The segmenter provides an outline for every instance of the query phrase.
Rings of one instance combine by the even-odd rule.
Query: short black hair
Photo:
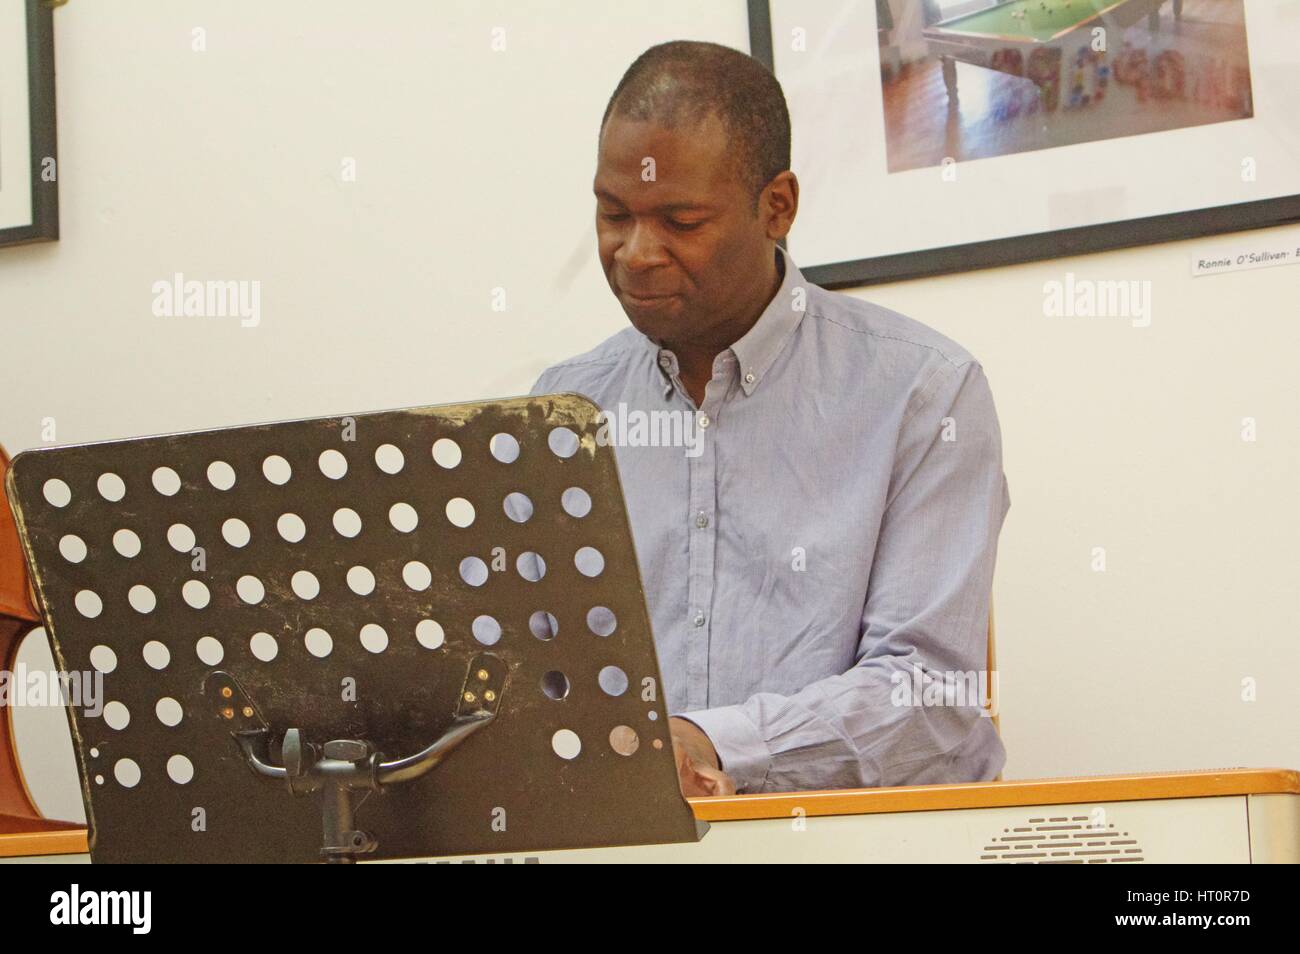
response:
[[[601,131],[612,114],[640,121],[653,120],[669,128],[701,121],[715,114],[727,129],[741,181],[750,190],[755,207],[764,187],[779,173],[790,168],[791,138],[789,114],[782,88],[773,73],[751,56],[718,44],[698,41],[673,41],[650,47],[631,64],[611,96],[601,122]]]

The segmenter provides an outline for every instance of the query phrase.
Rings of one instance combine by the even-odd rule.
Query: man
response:
[[[799,207],[787,108],[776,77],[750,57],[712,43],[672,42],[651,48],[633,63],[613,93],[601,125],[595,181],[599,254],[606,279],[632,324],[591,351],[545,370],[532,392],[580,391],[609,413],[680,414],[695,426],[686,447],[619,446],[616,451],[656,641],[683,790],[688,795],[985,780],[995,778],[1006,760],[1003,745],[976,697],[954,705],[952,675],[985,669],[988,608],[998,534],[1010,502],[1002,467],[1000,435],[990,389],[980,365],[953,341],[900,314],[807,284],[778,241],[788,234]]]

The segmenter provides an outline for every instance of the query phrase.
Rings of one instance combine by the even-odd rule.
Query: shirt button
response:
[[[705,615],[701,612],[696,614],[693,621],[695,627],[702,627],[705,622]]]
[[[753,384],[756,379],[753,372],[746,373],[744,380],[747,384]]]
[[[669,357],[665,356],[661,356],[659,360],[660,366],[666,369],[670,367],[671,361]]]
[[[695,522],[697,527],[702,529],[707,527],[709,524],[709,519],[707,515],[704,511],[699,511]]]
[[[698,424],[701,429],[705,429],[709,427],[710,423],[710,419],[707,414],[700,414],[698,420]]]

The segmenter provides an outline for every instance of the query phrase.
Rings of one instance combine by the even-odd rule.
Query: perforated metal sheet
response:
[[[499,716],[427,777],[367,799],[356,823],[379,838],[378,858],[694,840],[697,826],[678,788],[656,659],[612,448],[597,443],[597,408],[583,396],[565,394],[314,419],[37,450],[18,455],[9,474],[10,495],[57,662],[65,671],[103,670],[108,717],[130,716],[123,729],[69,707],[96,862],[316,861],[322,830],[318,806],[252,774],[231,737],[229,715],[202,692],[206,677],[217,668],[232,673],[278,736],[295,725],[314,743],[343,737],[369,738],[387,758],[409,755],[435,739],[450,723],[469,660],[487,647],[509,666]],[[572,759],[563,746],[575,733],[581,748]],[[340,457],[347,473],[328,477]]]

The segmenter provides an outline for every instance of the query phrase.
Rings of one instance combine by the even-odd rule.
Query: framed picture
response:
[[[785,89],[793,126],[793,167],[804,187],[789,249],[809,279],[829,288],[868,284],[1262,227],[1300,220],[1300,2],[1273,0],[749,0],[751,53],[771,67]]]
[[[55,93],[52,9],[40,0],[0,0],[0,246],[58,239],[58,212]]]

